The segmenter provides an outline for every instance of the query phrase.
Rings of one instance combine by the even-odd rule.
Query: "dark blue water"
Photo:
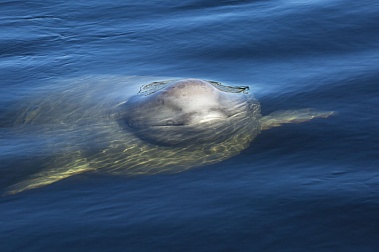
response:
[[[201,78],[234,85],[248,85],[261,103],[263,115],[282,109],[310,108],[338,112],[334,117],[298,124],[290,124],[263,132],[239,155],[219,163],[174,174],[127,177],[83,174],[71,177],[48,186],[0,198],[0,251],[271,251],[378,251],[379,240],[379,2],[372,0],[359,1],[345,0],[313,0],[177,1],[86,1],[78,0],[22,1],[2,0],[0,4],[0,119],[5,122],[9,119],[10,108],[42,89],[59,90],[55,80],[68,80],[85,76],[113,75],[162,76]],[[21,136],[4,126],[0,130],[1,183],[8,183],[5,178],[8,172],[13,171],[11,180],[23,175],[44,151],[43,142],[35,142],[33,131]]]

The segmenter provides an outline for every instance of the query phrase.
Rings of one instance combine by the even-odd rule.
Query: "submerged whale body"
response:
[[[225,86],[217,82],[194,79],[188,79],[152,82],[142,86],[137,94],[130,96],[131,86],[148,82],[149,78],[139,77],[105,78],[97,83],[86,79],[71,80],[73,84],[65,86],[59,92],[43,94],[42,99],[32,99],[24,104],[17,114],[13,129],[18,134],[30,134],[43,139],[44,146],[36,146],[44,152],[44,167],[38,167],[35,172],[6,188],[3,194],[12,194],[47,185],[68,177],[85,172],[104,173],[119,175],[154,174],[163,172],[176,173],[190,168],[219,162],[236,155],[246,148],[261,131],[286,123],[303,122],[313,118],[330,116],[333,112],[319,112],[306,109],[293,111],[281,111],[262,117],[260,113],[260,104],[248,91],[248,87]]]

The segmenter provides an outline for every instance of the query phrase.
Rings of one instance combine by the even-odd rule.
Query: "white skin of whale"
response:
[[[150,95],[146,96],[138,96],[130,100],[127,104],[125,120],[130,129],[139,137],[145,140],[158,144],[173,145],[177,145],[181,143],[210,141],[215,142],[220,140],[224,137],[230,136],[236,131],[243,120],[251,115],[257,115],[256,121],[260,118],[259,111],[259,105],[251,95],[245,94],[224,92],[220,90],[213,85],[206,81],[195,79],[187,79],[177,81]],[[224,135],[219,133],[224,131]]]
[[[88,157],[84,156],[81,150],[86,142],[75,149],[66,151],[70,155],[68,163],[66,154],[59,161],[54,161],[58,166],[43,171],[8,188],[6,194],[12,194],[47,185],[68,177],[87,171],[97,172],[101,170],[114,174],[124,174],[123,168],[128,168],[126,174],[152,174],[162,172],[177,172],[196,166],[214,163],[238,154],[241,150],[245,149],[260,131],[279,126],[285,123],[296,123],[308,121],[314,118],[326,118],[334,112],[323,112],[306,109],[298,110],[277,111],[267,116],[261,117],[259,104],[252,95],[224,92],[209,82],[196,79],[186,79],[171,82],[161,88],[147,95],[141,94],[131,98],[126,102],[117,102],[117,116],[106,117],[102,122],[105,126],[92,119],[95,110],[99,115],[109,113],[105,105],[107,101],[95,108],[84,110],[89,105],[83,105],[79,103],[77,109],[66,108],[71,113],[65,117],[64,113],[56,112],[57,117],[55,121],[48,116],[52,113],[42,108],[37,112],[32,111],[30,119],[21,121],[30,121],[34,124],[41,122],[57,122],[51,131],[53,135],[60,126],[69,127],[72,122],[73,115],[80,114],[79,121],[83,118],[91,118],[89,122],[85,121],[85,125],[92,127],[92,131],[101,133],[96,141],[101,141],[102,136],[106,137],[100,144],[107,143],[107,147]],[[78,134],[76,126],[60,130],[67,135],[73,133]],[[58,108],[64,109],[63,102],[57,102],[56,106],[51,107],[53,112]],[[62,100],[67,104],[71,101]],[[83,132],[89,131],[84,127]],[[91,98],[87,93],[82,93]]]

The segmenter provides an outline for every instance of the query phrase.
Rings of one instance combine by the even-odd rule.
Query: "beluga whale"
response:
[[[261,115],[260,104],[250,91],[248,86],[230,86],[214,81],[189,78],[185,79],[154,80],[153,78],[132,77],[108,77],[99,79],[95,82],[89,81],[89,77],[73,79],[71,85],[60,85],[60,90],[42,92],[38,99],[31,99],[18,108],[17,116],[10,126],[16,135],[31,135],[41,140],[36,148],[41,149],[42,156],[36,164],[18,180],[13,177],[3,190],[3,195],[13,194],[48,185],[77,174],[85,173],[105,173],[117,175],[133,175],[181,172],[190,168],[213,164],[237,155],[249,146],[262,130],[266,130],[287,123],[298,123],[308,121],[314,118],[326,118],[335,113],[330,111],[318,111],[307,109],[278,111],[266,116]]]

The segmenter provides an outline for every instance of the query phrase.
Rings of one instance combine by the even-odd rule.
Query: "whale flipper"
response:
[[[41,187],[48,185],[69,177],[85,172],[93,170],[86,161],[79,164],[77,160],[75,163],[71,163],[59,168],[49,170],[45,170],[39,173],[35,174],[31,177],[27,179],[13,185],[7,188],[3,196],[8,195],[19,193],[24,191]]]
[[[291,123],[300,123],[309,121],[315,118],[328,118],[336,113],[332,111],[317,111],[310,109],[301,109],[299,110],[284,110],[276,111],[268,115],[263,117],[260,121],[262,130],[266,130],[271,128],[278,127],[284,124]]]

